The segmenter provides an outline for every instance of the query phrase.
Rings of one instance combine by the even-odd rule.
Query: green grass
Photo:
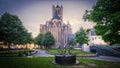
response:
[[[95,54],[89,52],[85,52],[80,50],[72,49],[72,53],[74,53],[78,56],[95,56]],[[58,52],[58,50],[56,49],[47,49],[47,52],[53,54],[57,54]]]
[[[30,58],[32,57],[26,58],[27,57],[23,57],[19,58],[0,58],[0,68],[64,68],[64,66],[55,65],[51,63],[53,59],[54,58],[50,58],[46,57],[48,58],[44,57],[46,58],[42,57],[34,57]]]
[[[35,53],[35,50],[23,49],[19,50],[10,50],[9,52],[7,51],[0,51],[0,57],[9,56],[15,57],[18,56],[23,56],[28,55],[28,52],[32,54],[33,53]]]
[[[81,65],[83,65],[87,67],[88,68],[120,68],[120,62],[111,62],[99,60],[95,60],[84,58],[80,58],[77,60],[81,61]],[[92,67],[92,65],[93,65],[93,66]]]
[[[64,65],[66,66],[62,65],[58,65],[52,64],[52,62],[54,59],[54,57],[17,57],[19,58],[15,57],[17,58],[0,58],[0,68],[82,68],[80,67],[85,68],[120,68],[120,63],[114,62],[109,62],[105,61],[95,60],[83,58],[77,58],[77,60],[81,63],[77,65]]]
[[[10,50],[9,52],[7,51],[0,51],[0,54],[7,54],[5,53],[13,54],[24,53],[22,52],[29,51],[34,52],[34,50],[24,49],[20,49],[22,50]]]

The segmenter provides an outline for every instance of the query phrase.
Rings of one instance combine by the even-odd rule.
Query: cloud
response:
[[[33,32],[31,33],[35,36],[34,37],[39,33],[39,27],[40,29],[39,25],[44,23],[52,18],[52,6],[53,4],[57,5],[55,4],[63,5],[63,18],[64,18],[63,20],[66,24],[69,21],[72,26],[73,32],[74,34],[82,25],[85,29],[90,28],[91,28],[96,24],[94,24],[91,22],[85,22],[82,20],[82,16],[83,16],[85,10],[87,9],[91,9],[93,5],[94,5],[97,0],[91,0],[93,1],[87,0],[0,0],[0,15],[5,12],[7,11],[8,12],[12,14],[14,14],[18,16],[21,20],[22,21],[24,26],[28,29],[29,32]]]

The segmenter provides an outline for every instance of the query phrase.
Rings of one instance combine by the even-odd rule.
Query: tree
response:
[[[27,34],[23,35],[23,39],[24,38],[21,42],[21,44],[25,44],[24,45],[28,43],[30,44],[33,43],[33,39],[31,33],[25,33]],[[27,49],[27,44],[26,47]]]
[[[34,43],[41,46],[44,46],[44,41],[45,43],[44,38],[44,34],[40,34],[34,39]]]
[[[12,15],[8,13],[5,13],[1,16],[0,21],[0,42],[2,42],[7,45],[8,45],[8,49],[10,50],[10,46],[12,45],[19,44],[23,44],[28,43],[23,40],[27,38],[26,37],[28,34],[27,30],[25,28],[22,24],[22,23],[18,17],[14,15]]]
[[[44,37],[45,41],[44,39],[45,43],[45,45],[48,49],[52,44],[53,46],[55,44],[55,40],[53,34],[52,36],[51,32],[46,32]]]
[[[95,30],[96,28],[96,32],[98,35],[102,35],[102,36],[105,41],[111,43],[109,44],[120,43],[120,27],[119,29],[120,25],[120,0],[98,0],[95,6],[93,6],[93,10],[86,10],[84,15],[83,18],[86,22],[86,20],[92,21],[96,23]]]
[[[68,41],[68,45],[73,45],[71,46],[75,45],[75,39],[71,39]]]
[[[26,33],[24,36],[23,42],[24,44],[28,43],[32,43],[33,41],[33,39],[31,33]]]
[[[75,41],[81,45],[85,43],[88,43],[88,39],[86,33],[86,32],[81,26],[80,31],[78,31],[74,34],[76,34]]]
[[[52,34],[50,33],[52,32],[47,32],[44,34],[39,34],[34,40],[36,45],[37,44],[41,46],[45,46],[46,48],[50,48],[50,46],[55,44],[55,40]]]
[[[91,29],[87,29],[86,32],[88,34],[90,30]]]

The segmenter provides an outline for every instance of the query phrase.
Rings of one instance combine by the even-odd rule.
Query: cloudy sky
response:
[[[83,15],[85,10],[87,9],[88,10],[92,9],[92,6],[95,5],[95,4],[97,0],[0,0],[0,15],[1,15],[6,12],[8,12],[12,14],[17,15],[23,23],[23,24],[27,29],[30,33],[31,31],[34,37],[39,33],[40,24],[44,24],[44,23],[52,18],[52,6],[55,5],[63,5],[63,20],[66,24],[69,21],[72,27],[73,31],[74,34],[81,26],[86,29],[88,28],[92,28],[95,24],[91,22],[84,22],[84,20],[82,18]]]

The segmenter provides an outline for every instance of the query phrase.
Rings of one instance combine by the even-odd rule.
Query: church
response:
[[[52,17],[48,22],[47,20],[45,24],[40,24],[40,33],[44,34],[45,33],[48,31],[51,32],[55,39],[55,48],[59,48],[57,47],[61,46],[64,47],[62,46],[67,46],[69,39],[70,41],[70,36],[72,33],[72,29],[70,24],[68,23],[70,22],[64,23],[63,20],[63,6],[61,5],[62,6],[56,5],[57,6],[53,5],[52,10]]]

